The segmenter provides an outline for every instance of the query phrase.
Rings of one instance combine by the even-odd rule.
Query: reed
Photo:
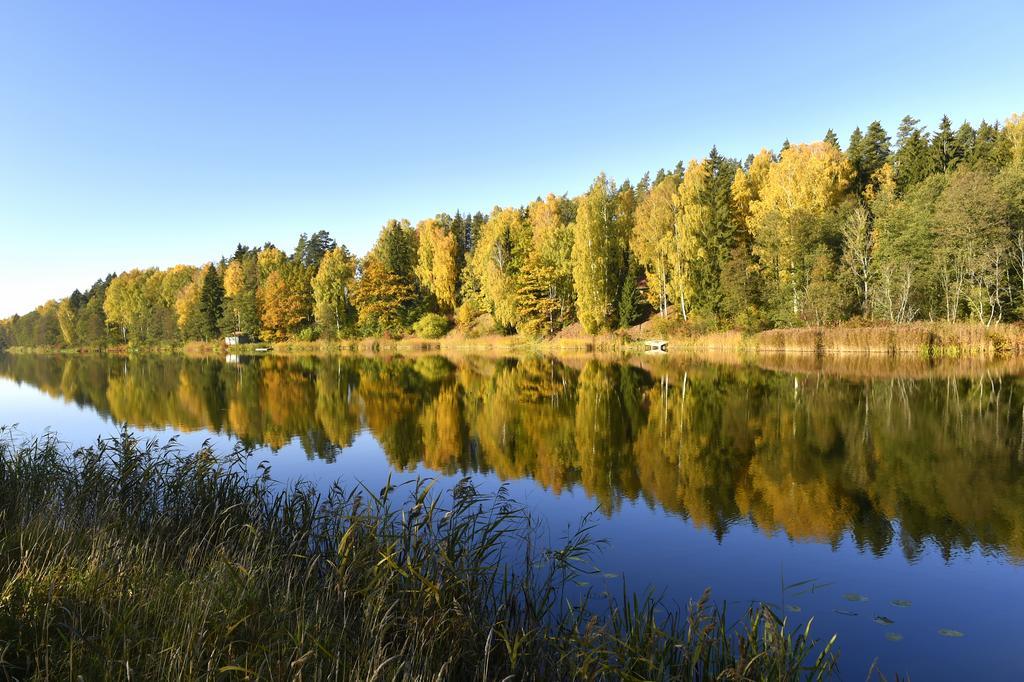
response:
[[[663,613],[658,599],[626,592],[616,598],[572,591],[588,571],[595,540],[586,519],[557,546],[543,548],[531,515],[504,492],[484,496],[466,479],[448,491],[435,491],[427,480],[376,490],[275,484],[269,469],[241,448],[220,456],[207,446],[188,454],[176,442],[141,441],[126,431],[85,448],[67,449],[52,434],[31,440],[0,429],[0,677],[8,679],[354,679],[367,680],[518,679],[821,679],[835,672],[834,641],[816,642],[807,628],[794,628],[767,606],[755,606],[734,623],[704,595],[684,609]]]

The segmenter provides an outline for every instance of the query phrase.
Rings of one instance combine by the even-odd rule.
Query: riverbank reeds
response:
[[[222,341],[190,341],[183,344],[139,347],[113,346],[102,348],[43,348],[13,347],[6,349],[13,353],[60,353],[159,354],[182,353],[187,356],[258,355],[329,355],[348,352],[514,352],[636,354],[646,351],[645,339],[667,339],[669,352],[709,352],[776,353],[827,355],[870,355],[917,356],[929,358],[983,358],[1024,356],[1024,323],[985,325],[976,323],[918,322],[904,324],[848,323],[836,326],[779,328],[752,333],[731,330],[715,331],[675,324],[668,332],[649,322],[624,331],[587,336],[577,325],[552,337],[538,338],[519,335],[468,337],[456,331],[441,339],[401,338],[373,338],[311,341],[289,340],[270,343],[252,343],[226,347]]]
[[[484,496],[466,479],[449,491],[435,492],[428,481],[377,490],[275,484],[268,468],[240,449],[219,457],[209,446],[188,454],[175,442],[140,441],[128,433],[71,451],[51,435],[28,441],[7,430],[0,431],[0,677],[7,679],[350,679],[371,680],[518,679],[820,679],[835,671],[833,641],[814,642],[807,628],[794,628],[764,605],[733,621],[705,596],[681,610],[662,611],[658,599],[623,593],[618,599],[570,590],[587,573],[594,540],[586,520],[557,547],[541,548],[531,515],[504,492]]]
[[[872,355],[913,355],[930,358],[967,357],[1006,357],[1024,355],[1024,326],[1017,324],[999,324],[990,326],[968,323],[916,322],[898,325],[872,324],[848,324],[830,327],[801,327],[772,329],[749,335],[738,332],[714,332],[669,338],[669,350],[812,354],[825,356],[861,354]]]

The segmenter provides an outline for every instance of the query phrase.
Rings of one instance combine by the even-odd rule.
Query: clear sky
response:
[[[943,112],[960,121],[998,120],[1024,108],[1024,2],[928,2],[915,9],[888,2],[408,2],[64,2],[0,0],[0,318],[89,285],[100,275],[133,267],[201,263],[232,252],[235,244],[273,242],[290,251],[299,233],[325,229],[358,253],[366,252],[387,217],[421,219],[442,212],[489,210],[494,204],[519,205],[547,192],[579,194],[600,170],[619,180],[705,154],[712,145],[739,159],[764,146],[818,139],[832,126],[844,142],[853,128],[878,118],[893,135],[900,117],[909,112],[933,128]]]

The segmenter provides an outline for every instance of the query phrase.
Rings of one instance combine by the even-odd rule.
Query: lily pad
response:
[[[943,628],[938,630],[938,634],[944,637],[955,638],[960,638],[964,637],[964,633],[957,630]]]
[[[868,601],[868,597],[860,594],[854,593],[847,593],[842,596],[848,601],[853,602],[864,602]]]
[[[908,600],[900,599],[895,599],[890,602],[890,604],[896,607],[903,608],[907,608],[912,606],[912,601]]]
[[[856,616],[860,615],[856,612],[848,611],[847,610],[835,609],[834,612],[840,615],[849,616]]]
[[[802,611],[801,607],[798,605],[793,604],[789,604],[785,606],[787,610],[794,613],[798,613]]]
[[[895,632],[888,632],[884,635],[886,639],[893,642],[898,642],[903,640],[903,635],[899,633]]]
[[[894,622],[893,620],[885,616],[876,615],[873,619],[875,623],[886,625],[893,624]]]

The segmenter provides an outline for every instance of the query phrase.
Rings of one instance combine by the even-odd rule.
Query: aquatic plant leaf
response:
[[[957,630],[943,628],[938,630],[938,634],[944,637],[955,638],[960,638],[964,637],[964,633]]]
[[[840,615],[849,616],[856,616],[860,615],[856,612],[848,611],[847,610],[835,609],[834,612]]]
[[[868,597],[860,594],[854,593],[848,593],[843,595],[844,599],[851,602],[864,602],[868,601]]]
[[[884,635],[886,639],[893,642],[898,642],[903,640],[903,635],[899,633],[895,632],[888,632]]]
[[[893,624],[894,622],[893,620],[885,616],[876,615],[873,619],[875,623],[886,625]]]
[[[805,585],[814,583],[818,579],[814,578],[814,579],[803,580],[791,584],[784,587],[784,590],[788,590]]]
[[[901,608],[907,608],[912,605],[912,601],[908,600],[900,599],[894,599],[889,603],[894,606]]]
[[[798,605],[793,604],[789,604],[785,606],[787,610],[794,613],[800,613],[803,609]]]

